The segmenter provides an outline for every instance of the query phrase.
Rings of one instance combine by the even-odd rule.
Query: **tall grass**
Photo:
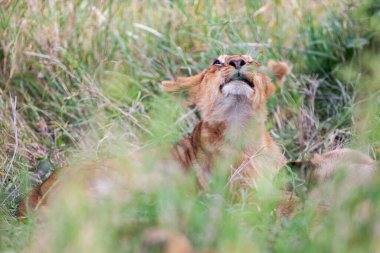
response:
[[[175,174],[169,179],[155,179],[155,158],[149,153],[140,157],[144,165],[137,165],[125,158],[146,147],[158,146],[165,150],[183,134],[190,131],[197,119],[193,112],[181,106],[181,100],[162,94],[157,85],[160,81],[182,75],[194,74],[206,67],[219,54],[251,54],[264,63],[269,59],[288,60],[293,64],[293,73],[279,92],[269,102],[268,128],[284,149],[289,160],[306,160],[311,153],[329,150],[348,144],[352,138],[357,147],[378,158],[378,135],[376,98],[378,94],[375,56],[361,56],[364,49],[378,54],[378,39],[375,34],[379,8],[375,3],[324,1],[316,3],[278,1],[274,2],[260,1],[93,1],[8,1],[0,4],[0,143],[1,179],[1,219],[0,250],[19,251],[32,243],[31,250],[40,252],[119,251],[135,252],[139,250],[145,229],[151,227],[165,227],[184,233],[197,249],[217,249],[221,252],[321,252],[369,252],[377,249],[375,227],[378,191],[375,183],[350,203],[349,208],[332,212],[318,225],[312,208],[304,210],[294,220],[277,222],[273,210],[276,201],[271,201],[271,193],[257,193],[259,197],[253,203],[247,199],[237,202],[232,200],[217,176],[214,190],[207,196],[199,196],[194,186],[194,175],[188,178]],[[106,198],[94,208],[74,183],[63,204],[53,212],[54,218],[46,225],[48,232],[39,226],[35,228],[33,216],[21,223],[12,216],[18,202],[26,194],[30,179],[36,185],[54,169],[80,161],[116,155],[129,166],[117,166],[129,172],[129,177],[144,180],[149,189],[119,182],[117,196]],[[370,199],[374,206],[370,218],[360,221],[352,220],[359,199]],[[305,184],[302,178],[297,180],[297,190],[304,191]],[[302,175],[306,173],[303,167],[293,169]]]

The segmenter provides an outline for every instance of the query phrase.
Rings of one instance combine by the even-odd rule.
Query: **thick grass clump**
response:
[[[339,1],[320,1],[316,3],[277,1],[273,2],[261,1],[222,2],[204,1],[72,1],[8,1],[0,4],[0,183],[0,251],[18,252],[25,248],[33,252],[139,252],[147,229],[159,227],[172,230],[185,235],[197,250],[215,249],[219,252],[372,252],[379,250],[377,234],[379,201],[378,178],[368,188],[356,193],[344,206],[316,219],[315,207],[307,206],[292,220],[278,220],[275,213],[277,190],[268,185],[255,192],[255,201],[249,197],[236,201],[225,186],[226,175],[214,175],[210,193],[201,197],[195,185],[195,175],[184,176],[175,172],[168,178],[158,178],[155,171],[172,144],[184,134],[190,132],[197,120],[196,113],[181,105],[183,100],[161,93],[158,84],[163,80],[196,73],[205,68],[218,54],[249,54],[265,64],[269,59],[290,61],[294,69],[283,87],[269,102],[268,129],[283,147],[290,164],[294,190],[302,194],[308,186],[305,182],[308,167],[304,165],[312,154],[346,146],[353,146],[379,159],[379,77],[378,73],[379,37],[379,4],[375,1],[343,3]],[[53,170],[69,165],[76,168],[78,164],[109,156],[118,158],[123,165],[117,167],[129,180],[114,181],[117,191],[94,205],[79,186],[72,182],[69,190],[52,212],[52,218],[41,227],[33,216],[19,222],[14,216],[17,205],[31,186],[40,184]],[[366,200],[372,207],[365,216],[358,209]],[[152,146],[163,152],[154,155],[148,151]]]

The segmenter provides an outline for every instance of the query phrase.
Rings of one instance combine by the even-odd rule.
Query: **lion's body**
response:
[[[273,178],[286,163],[286,160],[280,148],[274,141],[268,132],[263,129],[261,134],[256,133],[251,136],[244,135],[245,141],[239,140],[239,136],[234,136],[232,140],[227,137],[228,133],[226,128],[223,124],[212,126],[207,122],[199,122],[196,126],[190,136],[183,139],[174,146],[172,152],[175,159],[179,162],[183,169],[188,170],[193,167],[200,170],[198,173],[199,182],[201,186],[207,188],[207,175],[212,172],[215,167],[215,162],[226,156],[234,169],[231,172],[230,182],[236,184],[236,183],[253,186],[256,180],[263,176]],[[238,143],[247,142],[241,147]]]
[[[168,91],[173,91],[184,88],[189,90],[189,101],[194,104],[201,115],[201,120],[196,126],[190,136],[186,137],[175,145],[173,149],[173,158],[186,170],[193,168],[197,169],[199,182],[204,191],[207,187],[207,177],[215,168],[215,161],[225,158],[228,162],[228,169],[232,166],[230,181],[235,185],[253,186],[260,177],[273,178],[286,162],[281,150],[268,133],[265,126],[266,116],[266,106],[267,98],[274,93],[275,87],[271,79],[267,76],[259,63],[248,56],[233,56],[223,55],[218,58],[220,64],[211,66],[197,75],[190,77],[181,77],[174,81],[163,82],[163,88]],[[60,173],[58,172],[49,177],[41,186],[34,189],[29,195],[28,201],[20,205],[19,213],[23,215],[28,207],[33,210],[38,203],[46,205],[46,196],[51,186],[55,184]],[[275,71],[274,75],[280,84],[289,70],[285,63],[271,63],[270,68]]]

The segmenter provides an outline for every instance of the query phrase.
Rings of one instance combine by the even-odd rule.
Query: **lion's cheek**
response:
[[[216,108],[214,108],[217,103],[216,103],[218,95],[219,94],[216,94],[210,90],[205,90],[201,97],[200,98],[197,103],[197,107],[201,114],[202,118],[209,117],[209,115],[214,111],[218,109]]]

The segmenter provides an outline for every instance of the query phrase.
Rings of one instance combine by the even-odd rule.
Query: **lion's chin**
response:
[[[221,92],[222,92],[224,96],[240,96],[251,97],[253,94],[254,90],[250,85],[243,81],[239,80],[233,80],[235,81],[231,81],[225,84],[221,87]]]

